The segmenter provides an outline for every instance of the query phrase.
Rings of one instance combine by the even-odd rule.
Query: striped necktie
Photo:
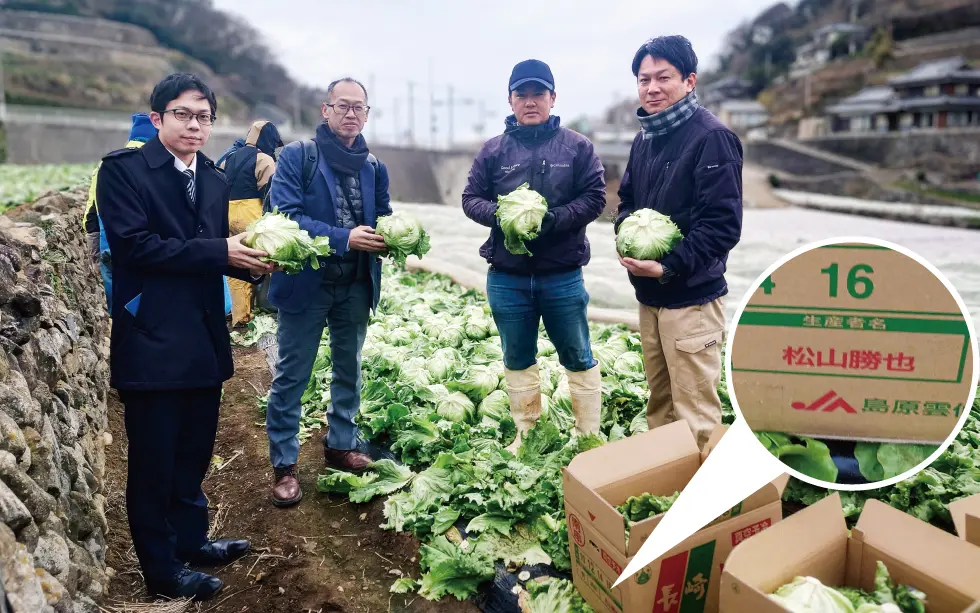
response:
[[[194,172],[190,169],[186,169],[182,172],[188,177],[189,181],[186,190],[189,199],[192,205],[196,204],[196,187],[194,177]]]

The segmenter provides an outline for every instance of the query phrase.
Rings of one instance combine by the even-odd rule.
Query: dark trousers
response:
[[[203,389],[156,391],[120,391],[125,408],[125,423],[128,439],[127,512],[135,551],[146,578],[160,580],[172,577],[189,557],[206,543],[209,524],[207,500],[201,487],[212,457],[218,421],[221,387]]]

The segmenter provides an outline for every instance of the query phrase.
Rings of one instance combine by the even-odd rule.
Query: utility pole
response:
[[[375,92],[375,77],[374,73],[369,73],[368,78],[368,86],[367,103],[370,107],[370,95]],[[376,127],[375,129],[373,122],[369,122],[368,127],[370,131],[369,133],[373,141],[377,133]]]
[[[808,71],[804,78],[804,114],[805,116],[809,113],[811,96],[811,76]]]
[[[414,88],[416,84],[410,80],[408,83],[408,126],[407,130],[408,144],[413,147],[415,143],[414,138],[414,129],[415,125],[414,118]]]
[[[473,127],[481,141],[484,137],[484,135],[487,127],[486,122],[487,119],[495,116],[495,113],[487,110],[485,101],[481,99],[477,102],[478,114],[477,122]]]
[[[400,129],[400,110],[399,99],[395,98],[393,103],[394,119],[394,145],[400,145],[402,136]]]
[[[447,101],[448,115],[448,149],[451,150],[453,146],[454,130],[454,89],[451,83],[448,87],[448,97]]]
[[[293,96],[293,116],[292,120],[293,124],[293,130],[299,131],[301,121],[300,118],[300,87],[298,86],[294,89]],[[0,71],[0,76],[2,76],[2,71]],[[0,89],[2,89],[1,85]]]
[[[455,142],[455,110],[457,105],[464,106],[471,106],[478,103],[470,98],[457,98],[455,95],[455,90],[453,86],[449,85],[447,90],[448,94],[446,99],[433,101],[434,106],[438,107],[445,106],[447,110],[448,118],[448,132],[447,145],[448,149],[452,149]],[[481,110],[481,116],[480,120],[482,123],[482,113],[485,112]]]
[[[6,120],[6,111],[4,79],[3,58],[3,54],[0,52],[0,124]]]
[[[437,130],[436,126],[435,105],[435,98],[433,78],[433,61],[431,57],[428,58],[428,75],[430,99],[429,107],[430,121],[430,149],[435,149],[435,137]]]

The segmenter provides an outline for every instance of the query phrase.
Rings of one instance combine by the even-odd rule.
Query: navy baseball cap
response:
[[[542,85],[551,91],[555,91],[554,80],[550,67],[542,61],[531,59],[519,63],[515,66],[510,77],[509,84],[509,91],[511,92],[523,85],[530,82],[536,82]]]

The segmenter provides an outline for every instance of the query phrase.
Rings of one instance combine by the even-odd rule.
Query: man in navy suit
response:
[[[308,384],[324,327],[328,327],[332,362],[331,402],[327,411],[328,433],[323,439],[325,464],[342,470],[361,472],[372,459],[357,450],[358,438],[354,419],[359,409],[361,382],[361,354],[371,310],[378,306],[381,283],[381,262],[378,255],[387,250],[382,236],[375,233],[377,218],[391,214],[386,166],[374,160],[361,133],[369,115],[368,94],[362,84],[348,77],[330,84],[322,111],[324,121],[317,129],[312,152],[304,151],[304,142],[292,142],[281,151],[270,193],[271,205],[294,220],[312,236],[327,236],[334,252],[317,271],[308,266],[297,275],[273,274],[268,299],[278,310],[278,363],[268,402],[267,425],[275,481],[272,492],[272,504],[282,507],[296,504],[303,498],[297,477],[298,439],[302,395]],[[302,168],[315,158],[315,173],[307,188]]]
[[[222,172],[200,151],[210,134],[216,111],[215,94],[193,74],[179,73],[168,76],[155,87],[150,97],[150,120],[159,132],[142,147],[121,149],[105,156],[98,174],[96,195],[113,266],[110,380],[124,404],[128,443],[127,510],[133,542],[150,593],[175,598],[188,597],[198,600],[211,598],[223,587],[220,579],[185,567],[224,565],[248,553],[249,543],[244,540],[208,541],[208,503],[201,487],[213,454],[223,382],[233,376],[233,361],[224,313],[223,275],[254,281],[274,269],[259,259],[268,254],[242,245],[243,234],[229,238],[229,186]]]

